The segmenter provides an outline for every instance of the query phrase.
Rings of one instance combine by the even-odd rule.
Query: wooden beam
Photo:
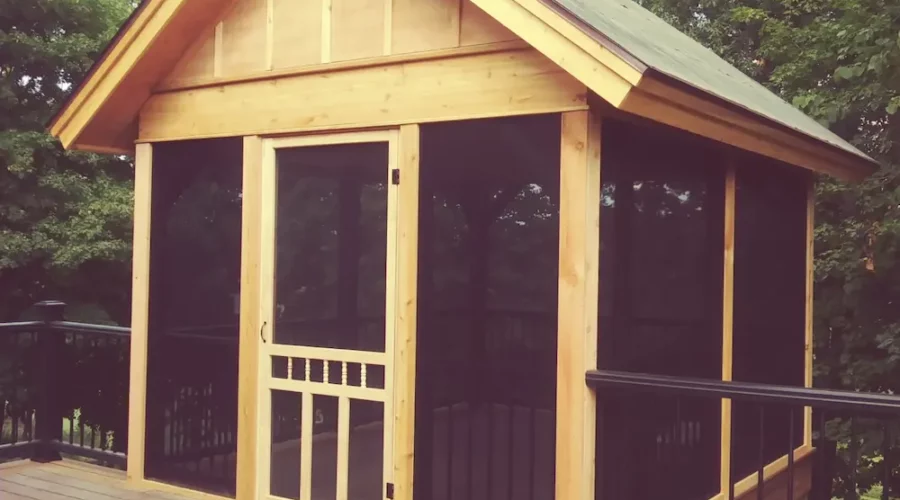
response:
[[[841,149],[789,130],[750,112],[735,109],[720,100],[706,99],[646,75],[641,81],[617,107],[622,110],[689,132],[781,161],[846,180],[858,180],[874,172],[876,165]]]
[[[128,422],[127,477],[130,481],[143,481],[144,471],[146,428],[146,407],[149,317],[150,251],[152,192],[152,144],[141,144],[136,147],[135,162],[132,293],[132,307],[130,351],[129,402]]]
[[[259,398],[259,384],[257,366],[259,362],[260,298],[260,221],[263,199],[261,191],[262,140],[254,135],[243,139],[242,230],[239,353],[237,448],[237,457],[236,500],[250,500],[256,497],[257,463],[257,439],[267,438],[258,434],[257,409]]]
[[[733,356],[734,274],[735,219],[736,197],[736,168],[734,160],[730,160],[727,168],[725,181],[724,220],[724,243],[722,306],[722,381],[731,381],[733,376]],[[732,401],[728,399],[721,399],[721,414],[720,487],[721,493],[726,495],[731,481],[731,441]]]
[[[597,366],[597,319],[599,267],[600,156],[600,122],[590,111],[575,111],[561,114],[559,268],[556,421],[556,469],[555,498],[574,500],[594,500],[596,401],[595,393],[584,383],[584,372]]]
[[[400,500],[412,500],[413,494],[414,446],[416,375],[418,263],[420,129],[418,125],[405,125],[400,128],[398,143],[398,167],[401,173],[398,209],[399,213],[397,254],[398,268],[396,275],[397,285],[397,325],[395,341],[394,424],[394,469],[395,499]]]
[[[813,315],[814,293],[814,239],[815,217],[815,178],[810,178],[807,194],[806,227],[806,279],[805,302],[805,341],[804,364],[804,387],[813,387],[813,376],[814,332]],[[804,445],[812,447],[812,408],[807,406],[804,410]]]
[[[635,81],[639,74],[627,73],[627,79],[602,62],[524,7],[516,0],[471,0],[474,4],[499,21],[508,29],[537,49],[545,56],[595,92],[608,102],[617,107],[621,104],[633,86],[628,77]]]
[[[257,134],[269,134],[385,126],[403,124],[543,113],[587,109],[585,87],[534,50],[518,50],[509,52],[454,57],[428,62],[411,62],[322,74],[316,73],[185,91],[156,94],[147,101],[141,113],[139,138],[141,142]]]

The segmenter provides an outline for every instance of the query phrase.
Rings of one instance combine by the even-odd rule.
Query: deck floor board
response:
[[[37,463],[26,461],[4,464],[0,469],[0,497],[4,500],[195,500],[193,495],[185,496],[166,491],[137,487],[127,482],[124,472],[92,465],[64,460],[59,462]]]

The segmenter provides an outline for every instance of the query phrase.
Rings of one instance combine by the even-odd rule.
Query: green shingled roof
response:
[[[752,79],[714,53],[631,0],[553,0],[553,2],[586,25],[608,44],[612,43],[620,52],[624,52],[649,68],[761,116],[874,163],[872,159],[841,138]]]

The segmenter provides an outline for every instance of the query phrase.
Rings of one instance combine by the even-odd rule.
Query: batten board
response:
[[[331,0],[331,61],[338,61],[359,59],[384,55],[385,33],[387,27],[385,11],[388,0]]]
[[[267,0],[237,0],[231,10],[222,21],[222,76],[230,76],[244,74],[265,69],[265,59],[267,24]]]
[[[213,27],[206,30],[184,55],[179,61],[168,76],[164,79],[164,83],[172,81],[187,80],[209,78],[213,77],[215,73],[216,41],[216,28]]]
[[[460,32],[460,45],[464,46],[515,40],[519,37],[471,2],[471,0],[462,0],[461,7]]]
[[[391,6],[392,12],[391,35],[391,54],[398,54],[450,48],[459,46],[460,38],[460,0],[393,0]]]
[[[585,87],[535,50],[524,49],[515,51],[471,55],[426,61],[417,61],[334,72],[314,73],[156,94],[147,101],[141,113],[139,140],[145,142],[168,140],[385,126],[390,125],[543,113],[587,109]]]
[[[272,68],[277,69],[295,67],[321,63],[322,48],[323,0],[272,0],[271,20],[272,24]]]

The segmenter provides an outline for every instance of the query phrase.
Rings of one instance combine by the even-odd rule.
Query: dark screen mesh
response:
[[[234,495],[237,403],[238,327],[238,299],[240,288],[242,145],[240,138],[161,143],[154,146],[151,224],[151,266],[147,404],[146,473],[149,478],[228,495]]]
[[[601,219],[598,363],[601,368],[655,374],[719,379],[721,375],[722,320],[723,210],[725,169],[717,152],[690,137],[659,127],[644,127],[605,119],[603,125],[601,175]],[[609,392],[598,395],[597,498],[706,498],[718,492],[721,414],[719,400],[659,397],[644,393]]]
[[[426,125],[422,127],[417,363],[415,472],[416,498],[439,500],[521,498],[552,499],[554,490],[557,299],[559,176],[559,115]]]

